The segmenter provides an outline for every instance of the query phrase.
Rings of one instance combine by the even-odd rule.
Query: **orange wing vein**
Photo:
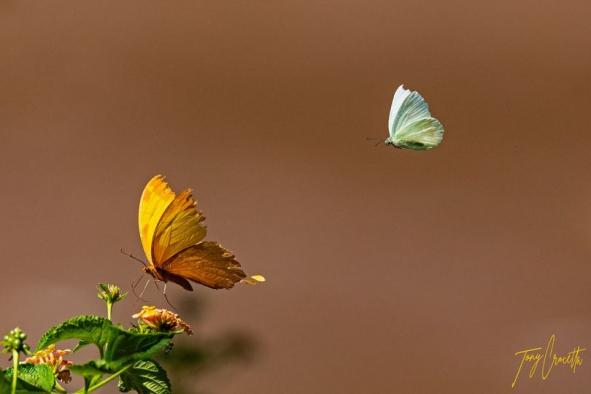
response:
[[[188,248],[180,252],[164,264],[161,269],[178,276],[189,279],[213,289],[232,288],[235,283],[239,282],[246,277],[238,261],[235,260],[234,255],[219,244],[215,242],[206,241]]]
[[[207,231],[206,226],[202,223],[205,218],[201,212],[197,209],[197,203],[192,197],[190,188],[176,196],[163,213],[157,225],[152,243],[152,253],[154,265],[160,267],[169,259],[178,253],[198,243],[204,239]]]

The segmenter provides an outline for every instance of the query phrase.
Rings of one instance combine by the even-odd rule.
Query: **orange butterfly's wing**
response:
[[[159,222],[165,211],[175,198],[175,194],[168,185],[162,175],[156,175],[147,183],[143,191],[140,201],[138,217],[139,231],[142,245],[147,259],[150,264],[154,262],[152,254],[152,245],[155,233]]]
[[[238,282],[253,284],[266,281],[262,275],[255,275],[247,278],[240,265],[231,253],[215,242],[201,242],[206,234],[206,228],[203,222],[205,216],[198,210],[189,188],[177,196],[165,181],[163,176],[157,175],[148,182],[142,194],[139,210],[139,228],[142,245],[150,266],[150,273],[157,279],[174,282],[187,290],[193,290],[188,279],[214,289],[231,288]]]
[[[192,280],[205,286],[215,289],[232,288],[234,284],[242,280],[247,277],[240,265],[235,259],[233,254],[215,242],[203,242],[186,249],[175,255],[162,266],[161,270],[177,276]]]
[[[155,231],[152,243],[152,254],[154,265],[159,268],[169,259],[180,252],[198,243],[204,239],[207,231],[205,225],[201,222],[205,219],[203,215],[197,208],[197,203],[192,197],[190,189],[187,189],[174,198],[163,213],[159,221]]]

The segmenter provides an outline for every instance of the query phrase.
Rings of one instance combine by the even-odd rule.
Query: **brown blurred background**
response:
[[[586,1],[276,1],[77,2],[3,0],[0,4],[0,125],[2,296],[0,332],[21,325],[35,342],[45,328],[78,313],[104,313],[93,288],[99,280],[127,285],[139,276],[140,266],[119,253],[119,247],[141,254],[136,221],[139,196],[146,181],[155,173],[165,173],[175,190],[192,186],[209,224],[209,237],[232,249],[249,272],[266,274],[266,285],[217,292],[200,288],[193,295],[206,305],[203,319],[193,320],[197,341],[237,329],[257,344],[255,356],[194,380],[195,393],[508,393],[519,360],[513,355],[517,350],[544,345],[551,333],[557,334],[557,352],[565,353],[578,345],[591,349],[591,168],[589,114],[591,103],[591,8]],[[394,89],[401,83],[422,93],[447,129],[442,146],[429,152],[398,151],[366,142],[366,137],[387,137],[386,121]],[[574,376],[567,367],[556,368],[547,381],[521,379],[514,393],[575,393],[591,384],[591,353]],[[125,324],[141,302],[131,296],[114,314]],[[152,302],[164,304],[156,289],[146,295]],[[184,291],[174,289],[171,299],[182,300]]]

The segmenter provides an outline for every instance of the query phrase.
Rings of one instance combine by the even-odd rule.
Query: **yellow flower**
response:
[[[73,363],[64,359],[64,356],[71,353],[70,349],[60,350],[56,349],[54,345],[50,345],[46,348],[37,352],[31,357],[27,358],[24,362],[35,364],[45,364],[49,366],[53,369],[54,373],[59,380],[65,383],[69,383],[71,380],[71,375],[68,369]]]
[[[189,335],[192,335],[192,331],[190,326],[180,318],[177,314],[165,309],[159,309],[154,306],[143,306],[142,310],[131,317],[137,318],[140,322],[150,327],[159,331],[170,332],[185,332]]]

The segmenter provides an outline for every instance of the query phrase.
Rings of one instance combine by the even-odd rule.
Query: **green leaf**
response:
[[[159,364],[152,360],[137,361],[133,366],[121,375],[118,387],[121,392],[127,392],[134,390],[139,394],[170,394],[171,390],[170,383],[165,370]]]
[[[142,333],[130,332],[120,328],[112,326],[110,340],[104,343],[105,352],[104,353],[104,359],[110,363],[112,368],[117,369],[122,365],[130,362],[130,361],[147,359],[166,348],[174,335],[169,333]],[[117,362],[117,364],[112,363]]]
[[[55,377],[53,371],[48,365],[42,364],[36,365],[28,363],[26,364],[19,364],[18,369],[18,381],[17,386],[19,391],[24,389],[24,392],[51,392],[55,385]],[[12,378],[13,368],[8,368],[5,372],[5,377],[9,380]]]
[[[97,316],[79,316],[68,320],[61,324],[48,330],[42,337],[37,346],[37,350],[43,349],[48,346],[57,342],[70,339],[77,339],[86,343],[93,343],[98,347],[103,359],[107,364],[100,366],[114,370],[118,370],[124,365],[136,360],[140,360],[150,358],[156,353],[166,348],[175,334],[169,333],[141,333],[129,331],[114,325],[108,320]]]
[[[105,328],[113,325],[109,320],[96,316],[78,316],[65,321],[65,322],[48,330],[40,339],[36,349],[38,351],[43,349],[52,344],[69,339],[78,339],[84,342],[97,344],[102,342],[102,338],[106,333]]]
[[[79,364],[70,366],[69,369],[74,373],[82,376],[91,378],[98,375],[106,374],[116,372],[111,368],[109,367],[108,363],[102,360],[94,360],[84,364]]]
[[[72,351],[75,352],[76,352],[82,348],[86,346],[91,344],[91,343],[84,340],[80,340],[77,345],[76,345]]]
[[[4,373],[0,373],[0,394],[10,394],[11,390],[11,384],[6,378]]]

